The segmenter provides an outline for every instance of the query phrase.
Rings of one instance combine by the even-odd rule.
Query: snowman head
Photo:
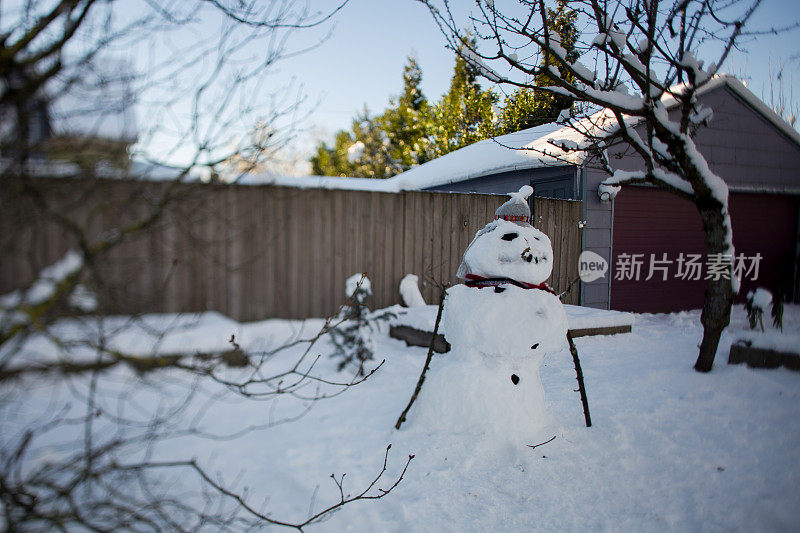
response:
[[[530,224],[530,211],[526,199],[533,191],[531,187],[525,185],[519,192],[508,194],[512,197],[496,211],[495,220],[479,230],[472,242],[467,249],[457,273],[458,277],[463,279],[468,274],[491,278],[500,277],[533,284],[543,283],[552,273],[553,263],[553,252],[549,238]]]

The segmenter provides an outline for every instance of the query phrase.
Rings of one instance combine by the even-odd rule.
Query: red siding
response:
[[[671,264],[667,281],[662,281],[660,272],[656,272],[651,280],[646,281],[651,253],[660,259],[665,252],[669,260],[675,261],[680,254],[702,254],[704,263],[706,257],[699,215],[693,204],[663,191],[640,187],[626,187],[618,194],[614,204],[613,243],[613,262],[611,266],[611,309],[643,312],[669,312],[702,307],[706,282],[675,279],[676,264]],[[797,197],[761,194],[731,193],[730,205],[736,253],[750,257],[758,253],[763,256],[757,282],[743,281],[739,301],[754,286],[774,287],[776,283],[791,284],[796,247]],[[645,254],[640,280],[616,280],[619,254]]]

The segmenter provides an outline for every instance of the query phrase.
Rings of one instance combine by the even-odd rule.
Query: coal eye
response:
[[[512,241],[514,239],[518,237],[518,233],[512,232],[511,233],[507,233],[502,236],[502,240],[508,241]]]
[[[534,236],[534,239],[538,241],[540,240],[538,237]]]

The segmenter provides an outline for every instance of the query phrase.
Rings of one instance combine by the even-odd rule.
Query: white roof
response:
[[[559,125],[551,123],[488,139],[483,140],[440,157],[402,173],[387,180],[399,190],[414,190],[434,187],[487,175],[547,165],[557,165],[560,161],[544,156],[538,152],[524,149],[549,136],[559,129]]]
[[[398,192],[404,190],[418,190],[462,181],[476,177],[538,166],[558,164],[555,159],[543,156],[538,152],[520,149],[534,144],[560,128],[555,124],[548,124],[505,135],[483,140],[440,157],[388,179],[372,179],[345,177],[315,176],[301,177],[252,174],[243,176],[237,183],[247,185],[270,185],[307,188],[345,189],[384,192]]]

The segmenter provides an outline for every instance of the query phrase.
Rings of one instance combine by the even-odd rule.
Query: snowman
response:
[[[452,350],[439,358],[431,368],[419,399],[419,423],[426,427],[440,429],[453,433],[469,433],[508,439],[515,444],[530,443],[547,423],[544,394],[538,370],[546,355],[566,347],[567,319],[559,298],[545,283],[553,269],[553,252],[549,238],[531,225],[531,215],[527,200],[534,190],[529,186],[524,186],[496,211],[495,219],[479,231],[465,252],[456,276],[466,283],[448,288],[442,320],[445,336]]]

